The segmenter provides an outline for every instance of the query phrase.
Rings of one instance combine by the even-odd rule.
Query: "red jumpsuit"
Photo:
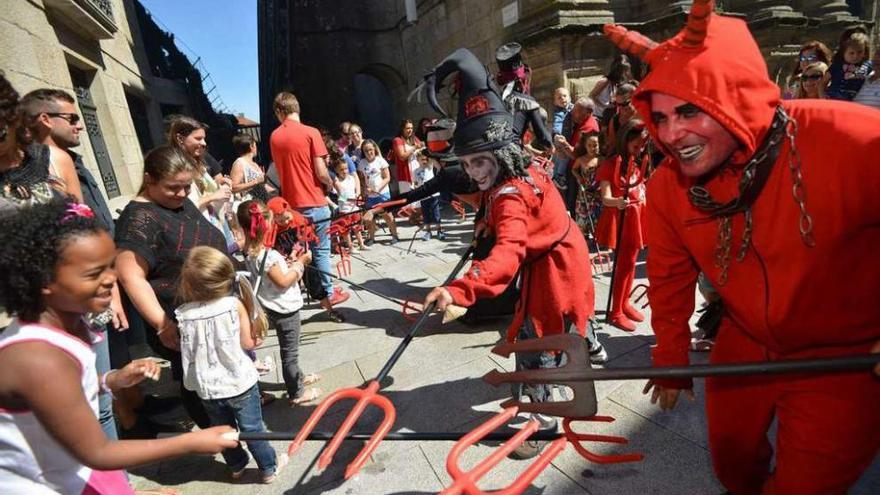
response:
[[[502,293],[522,269],[521,295],[514,318],[507,332],[508,340],[514,341],[527,315],[530,319],[538,336],[564,333],[567,329],[564,321],[574,325],[581,335],[585,335],[587,320],[594,313],[594,288],[588,264],[589,255],[585,239],[566,212],[562,199],[548,176],[530,166],[531,183],[521,179],[508,180],[483,194],[483,199],[487,204],[487,227],[497,240],[487,259],[474,261],[467,273],[446,286],[456,304],[469,307],[478,299],[494,297]]]
[[[632,166],[628,181],[635,186],[628,188],[627,197],[631,203],[626,209],[620,245],[617,246],[621,209],[604,206],[597,225],[597,240],[599,245],[613,249],[617,248],[610,319],[614,321],[633,314],[637,319],[642,316],[630,304],[628,298],[634,280],[638,253],[646,245],[644,233],[645,185],[640,181],[641,173],[637,167]],[[624,195],[624,182],[620,168],[628,165],[619,162],[615,157],[601,163],[596,173],[596,181],[600,183],[604,181],[610,183],[612,196],[618,198]]]
[[[647,232],[651,245],[648,255],[652,325],[658,341],[652,355],[655,365],[688,364],[689,319],[694,310],[694,288],[699,270],[705,272],[724,302],[726,311],[710,361],[717,363],[836,356],[867,352],[880,338],[880,272],[876,258],[880,244],[880,168],[876,163],[880,150],[880,111],[850,103],[825,100],[780,101],[779,90],[769,79],[764,61],[744,22],[712,14],[708,19],[708,34],[699,46],[685,46],[684,40],[700,29],[681,34],[651,50],[645,58],[652,68],[633,99],[656,141],[657,132],[650,120],[651,92],[662,92],[694,104],[726,128],[740,143],[729,164],[704,185],[721,204],[737,196],[742,167],[766,137],[776,107],[780,105],[797,122],[796,145],[816,247],[807,247],[800,232],[801,210],[793,197],[792,150],[786,137],[766,184],[752,206],[753,226],[751,245],[741,263],[736,260],[743,236],[744,214],[734,214],[728,281],[721,285],[715,254],[719,223],[689,203],[687,189],[694,181],[682,175],[676,158],[667,158],[653,175],[648,189]],[[717,477],[735,494],[842,494],[854,482],[880,449],[880,381],[867,372],[814,375],[712,378],[706,381],[709,442]],[[778,420],[775,472],[769,472],[772,449],[766,435],[774,415]],[[691,386],[688,381],[664,380],[659,384],[677,389]]]

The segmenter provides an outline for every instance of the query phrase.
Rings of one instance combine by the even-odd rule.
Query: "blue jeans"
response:
[[[515,367],[516,371],[557,368],[565,365],[567,361],[565,353],[541,352],[521,352],[515,354]],[[528,396],[533,403],[546,402],[551,401],[552,390],[559,385],[547,384],[533,384],[511,383],[511,390],[514,399],[521,400],[523,396]],[[526,316],[517,337],[517,341],[538,338],[530,318]],[[586,339],[592,343],[598,342],[592,322],[588,322]],[[578,330],[574,324],[566,323],[568,327],[568,333],[578,333]]]
[[[262,418],[260,394],[256,384],[245,392],[238,396],[230,398],[211,400],[202,400],[205,409],[211,421],[212,426],[228,425],[242,432],[257,433],[266,431]],[[248,441],[247,446],[254,457],[261,472],[265,477],[275,473],[277,463],[275,451],[267,441]],[[233,448],[223,450],[222,454],[226,463],[235,471],[239,471],[245,468],[249,460],[248,454],[240,444]]]
[[[322,207],[300,208],[298,211],[304,216],[313,222],[321,222],[315,224],[315,228],[319,241],[318,243],[310,243],[309,247],[313,255],[312,265],[319,270],[326,273],[320,273],[320,283],[327,297],[331,297],[333,293],[333,287],[330,275],[331,269],[330,255],[331,251],[331,242],[328,232],[330,225],[330,221],[322,221],[330,218],[331,214],[328,206],[320,206]]]
[[[112,397],[107,393],[100,393],[98,397],[99,403],[99,421],[104,432],[108,439],[113,440],[118,440],[117,431],[112,408]],[[109,347],[109,332],[115,331],[106,326],[104,328],[104,338],[99,342],[92,345],[92,349],[96,356],[96,368],[99,377],[111,370]]]

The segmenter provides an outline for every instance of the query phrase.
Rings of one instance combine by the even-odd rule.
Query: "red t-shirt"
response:
[[[315,172],[314,165],[314,158],[328,155],[328,153],[318,130],[290,119],[286,119],[271,135],[270,140],[271,154],[279,176],[282,195],[287,202],[294,208],[305,208],[325,205],[324,190]]]
[[[407,144],[402,137],[398,136],[392,140],[392,153],[394,157],[394,161],[396,166],[396,177],[397,181],[412,182],[413,180],[409,164],[409,159],[400,158],[397,153],[398,147],[405,147]],[[414,137],[414,142],[416,147],[421,146],[421,141],[416,137]]]
[[[577,146],[581,136],[584,133],[588,133],[592,132],[599,133],[600,129],[597,119],[592,115],[584,120],[575,130],[569,143],[573,146]]]

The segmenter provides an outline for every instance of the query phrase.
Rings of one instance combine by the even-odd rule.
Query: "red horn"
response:
[[[606,24],[603,28],[604,34],[617,46],[622,50],[638,58],[643,60],[647,54],[659,44],[636,31],[631,31],[620,25],[612,24]]]
[[[714,0],[694,0],[684,31],[684,36],[682,44],[686,46],[698,46],[702,45],[707,33],[710,16],[714,10]]]

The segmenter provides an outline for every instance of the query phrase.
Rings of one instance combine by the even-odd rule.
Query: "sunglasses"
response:
[[[631,104],[631,100],[627,100],[623,102],[615,102],[615,105],[619,107],[625,107],[630,105]]]
[[[3,125],[0,129],[0,142],[5,141],[5,140],[8,135],[9,131],[9,125]]]
[[[819,73],[821,74],[808,74],[810,75],[805,74],[801,77],[805,80],[818,80],[822,78],[823,74]]]
[[[63,119],[67,121],[71,125],[76,125],[82,119],[79,115],[75,113],[69,113],[45,112],[50,117],[55,117]]]
[[[810,62],[818,60],[818,56],[816,55],[801,55],[799,58],[800,62]]]

